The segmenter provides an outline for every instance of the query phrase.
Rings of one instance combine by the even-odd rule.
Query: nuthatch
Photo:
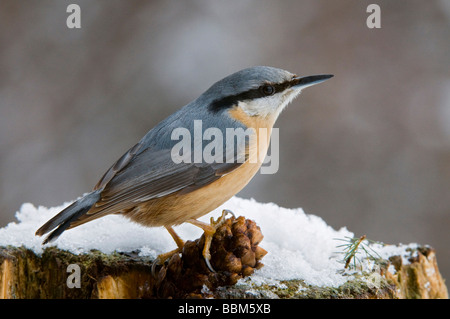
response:
[[[55,240],[64,231],[106,215],[119,213],[138,223],[149,227],[164,226],[169,232],[179,248],[159,256],[157,261],[162,262],[182,249],[184,243],[173,230],[172,226],[187,222],[204,229],[205,243],[203,254],[207,266],[211,269],[209,249],[213,235],[224,220],[225,211],[219,219],[209,224],[196,220],[225,202],[246,186],[259,169],[267,152],[272,128],[281,111],[305,88],[330,78],[334,75],[319,75],[299,77],[287,71],[270,67],[258,66],[241,70],[217,82],[196,99],[168,117],[153,128],[136,144],[132,147],[109,168],[91,192],[71,204],[37,230],[36,235],[40,236],[51,231],[42,244]],[[221,130],[225,136],[227,128],[252,128],[256,138],[246,140],[244,147],[235,147],[231,150],[234,160],[220,161],[181,162],[173,160],[172,149],[176,142],[172,137],[173,130],[181,127],[193,132],[193,122],[200,119],[203,129],[214,128]],[[265,145],[257,149],[257,160],[252,162],[248,159],[250,150],[255,150],[259,129],[265,129],[270,133],[264,136],[265,142],[258,145]]]

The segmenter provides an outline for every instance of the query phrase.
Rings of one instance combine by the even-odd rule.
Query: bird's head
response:
[[[334,76],[327,74],[301,77],[284,70],[271,67],[261,66],[257,66],[241,70],[232,74],[217,82],[203,94],[203,98],[207,99],[209,111],[216,113],[233,109],[238,109],[247,116],[252,117],[269,118],[276,119],[282,110],[305,88],[322,82]]]

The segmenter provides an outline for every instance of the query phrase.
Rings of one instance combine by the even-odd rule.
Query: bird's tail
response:
[[[76,201],[62,211],[47,222],[36,231],[35,235],[41,236],[51,231],[52,231],[45,239],[42,243],[45,244],[54,240],[60,236],[67,228],[69,228],[71,223],[75,221],[88,212],[93,205],[100,199],[100,194],[101,190],[97,190],[90,193]]]

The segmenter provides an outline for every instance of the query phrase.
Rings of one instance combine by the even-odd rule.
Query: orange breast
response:
[[[201,188],[186,194],[175,193],[167,196],[144,203],[133,210],[124,214],[134,221],[149,226],[168,226],[180,224],[189,219],[196,219],[208,213],[225,202],[244,188],[253,177],[259,169],[266,154],[270,140],[270,135],[274,120],[271,118],[267,119],[256,117],[249,117],[239,108],[233,108],[229,113],[231,117],[241,122],[248,127],[254,128],[256,133],[256,139],[251,139],[250,148],[256,148],[258,158],[251,162],[247,161],[236,169],[213,182]],[[260,134],[265,131],[266,134]]]

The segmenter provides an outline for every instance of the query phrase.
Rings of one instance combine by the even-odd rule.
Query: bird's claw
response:
[[[165,261],[169,259],[174,255],[180,252],[181,252],[182,248],[178,247],[180,248],[178,248],[166,253],[158,255],[158,256],[153,262],[151,268],[151,273],[154,278],[158,277],[157,276],[156,271],[156,267],[164,265]]]
[[[151,268],[151,273],[153,278],[156,278],[157,276],[156,271],[156,267],[162,265],[162,264],[159,259],[158,256],[153,262]]]
[[[198,221],[194,219],[187,221],[203,229],[204,231],[205,242],[204,247],[202,253],[204,259],[207,267],[211,272],[216,272],[211,264],[211,260],[210,249],[213,237],[218,228],[220,228],[225,222],[225,216],[230,213],[234,218],[235,216],[233,212],[226,209],[222,211],[222,214],[216,221],[212,216],[210,220],[210,224]],[[181,252],[185,243],[176,235],[170,227],[168,229],[172,236],[173,236],[179,247],[176,249],[166,253],[159,255],[152,264],[151,271],[153,277],[156,278],[157,275],[156,270],[157,266],[162,266],[166,260],[170,259],[173,255]]]
[[[210,262],[211,258],[210,251],[211,244],[212,242],[213,236],[219,227],[220,228],[225,222],[225,217],[227,214],[231,214],[234,218],[235,217],[234,213],[232,211],[224,209],[221,216],[216,220],[212,217],[211,216],[210,223],[211,228],[209,229],[204,229],[205,233],[204,232],[205,238],[205,243],[202,255],[203,255],[206,264],[208,268],[211,272],[216,272],[212,266]]]

